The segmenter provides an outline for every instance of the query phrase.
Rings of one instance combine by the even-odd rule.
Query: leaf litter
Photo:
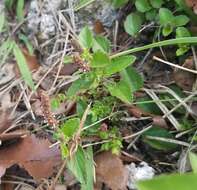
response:
[[[5,147],[1,147],[0,152],[0,169],[1,177],[3,176],[8,168],[16,164],[23,168],[35,179],[47,178],[51,176],[53,176],[52,175],[54,171],[54,167],[57,167],[61,162],[60,152],[58,148],[56,146],[51,148],[50,147],[51,143],[46,139],[40,139],[35,137],[35,135],[28,135],[28,136],[16,142],[15,143]]]
[[[27,49],[22,46],[19,48],[25,59],[29,71],[31,72],[35,84],[38,84],[36,93],[31,92],[29,88],[21,81],[21,75],[18,67],[12,59],[9,60],[10,62],[2,66],[0,71],[0,89],[3,89],[3,93],[0,94],[1,106],[2,110],[0,111],[0,177],[6,179],[6,171],[16,165],[28,172],[27,178],[31,177],[40,182],[42,178],[46,178],[43,186],[50,187],[50,181],[57,174],[61,165],[61,155],[58,147],[59,141],[52,135],[55,129],[48,125],[57,126],[60,119],[61,122],[82,109],[82,105],[78,106],[75,101],[71,102],[71,108],[69,107],[69,102],[65,99],[57,109],[52,109],[50,104],[53,97],[57,97],[59,93],[65,93],[72,82],[77,78],[82,69],[74,63],[64,65],[63,57],[67,54],[69,55],[76,51],[69,38],[75,36],[75,29],[78,31],[82,24],[81,23],[93,23],[91,25],[96,34],[102,35],[103,34],[115,39],[113,40],[115,43],[113,48],[116,50],[126,49],[140,44],[149,43],[146,34],[133,39],[125,33],[116,28],[116,31],[112,32],[111,23],[116,17],[121,12],[119,20],[124,20],[127,12],[130,11],[130,7],[122,8],[117,12],[114,9],[109,11],[108,7],[104,7],[104,10],[99,13],[99,20],[96,15],[91,14],[90,21],[85,21],[90,18],[86,11],[92,13],[92,8],[95,10],[98,8],[96,3],[91,6],[89,6],[75,15],[66,9],[65,11],[66,17],[63,16],[61,13],[58,16],[52,12],[52,7],[48,6],[50,3],[48,0],[41,6],[38,1],[32,1],[29,9],[30,13],[27,14],[36,14],[35,17],[39,19],[34,28],[34,25],[30,25],[36,21],[34,18],[28,18],[28,27],[35,32],[30,34],[22,27],[15,31],[18,34],[18,31],[27,33],[39,56],[30,54]],[[148,56],[139,54],[139,60],[143,56],[144,58],[140,66],[141,70],[139,70],[145,81],[144,87],[148,88],[150,93],[147,94],[140,81],[140,90],[134,93],[133,105],[124,105],[117,108],[121,110],[124,109],[124,117],[111,119],[110,116],[101,123],[101,132],[110,132],[112,123],[115,124],[122,136],[124,145],[124,163],[120,154],[119,156],[108,151],[99,152],[94,155],[95,169],[96,169],[95,189],[100,190],[105,186],[105,189],[120,190],[133,189],[135,187],[135,180],[153,178],[154,173],[161,174],[169,171],[175,171],[174,165],[176,164],[179,154],[177,149],[168,151],[169,142],[161,142],[153,138],[161,138],[173,141],[173,135],[178,133],[175,128],[178,123],[182,127],[181,130],[188,130],[190,135],[190,130],[193,130],[193,119],[197,113],[196,101],[190,100],[185,102],[193,110],[193,113],[187,112],[186,108],[186,115],[183,110],[185,107],[183,101],[186,101],[185,97],[180,96],[182,102],[171,94],[163,90],[159,85],[167,86],[171,88],[178,94],[177,88],[175,90],[173,84],[187,94],[193,93],[196,75],[179,69],[175,69],[165,65],[155,64],[153,60],[147,59]],[[63,185],[56,185],[55,189],[66,189],[68,187],[72,189],[80,189],[79,184],[71,177],[67,169],[62,176],[64,179],[60,181]],[[185,63],[181,64],[185,68],[195,70],[193,57],[186,58],[186,61],[180,61]],[[158,56],[170,57],[173,61],[177,58],[170,52],[170,50],[162,49]],[[186,0],[188,7],[191,7],[196,15],[197,7],[196,1]],[[87,143],[96,143],[95,150],[97,151],[97,140],[106,142],[100,136],[93,136],[94,140],[87,140]],[[146,160],[148,164],[139,162],[139,159],[133,159],[133,155],[139,155],[140,160]],[[14,106],[15,112],[19,114],[13,118],[13,112],[11,118],[10,111]],[[29,110],[35,114],[35,120],[29,117]],[[75,24],[73,16],[78,16],[80,23]],[[59,9],[62,2],[60,1],[57,2],[58,5],[54,7],[54,10]],[[19,79],[17,84],[10,87],[13,80]],[[144,167],[148,177],[144,177],[145,174],[141,172]],[[39,32],[39,23],[45,23]],[[79,142],[86,142],[85,138],[77,139]],[[99,2],[99,11],[102,10],[102,3]],[[43,132],[45,137],[39,138],[39,134]],[[18,85],[23,86],[23,92],[18,88]],[[144,174],[141,179],[138,175],[140,172]],[[114,13],[106,18],[104,14]],[[157,55],[159,51],[150,53],[152,55]],[[65,6],[69,6],[69,10],[73,8],[71,4]],[[113,129],[110,137],[113,141]],[[27,103],[31,109],[26,109]],[[183,133],[184,139],[189,141]],[[20,189],[27,189],[26,185]],[[119,76],[115,76],[114,79],[117,80]],[[116,27],[120,27],[116,21]],[[60,22],[56,23],[57,17]],[[113,111],[117,109],[116,104]],[[89,98],[90,94],[85,94]],[[22,115],[18,120],[18,115]],[[177,142],[182,143],[181,139]],[[10,189],[15,188],[11,185]],[[105,93],[100,96],[104,97]],[[99,89],[97,92],[99,97]],[[68,16],[68,21],[65,18]],[[41,11],[41,17],[39,11]],[[34,134],[30,134],[33,131]]]

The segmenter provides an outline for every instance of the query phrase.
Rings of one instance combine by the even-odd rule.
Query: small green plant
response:
[[[101,150],[106,151],[110,151],[108,150],[112,151],[113,154],[117,154],[117,155],[119,154],[122,147],[122,139],[119,135],[118,130],[117,132],[117,127],[116,129],[115,127],[110,130],[103,131],[99,131],[99,135],[101,138],[101,139],[105,140],[109,140],[109,141],[102,144],[101,146]]]
[[[176,38],[185,37],[190,37],[191,35],[188,29],[184,26],[190,22],[190,20],[188,16],[180,11],[176,11],[174,14],[169,8],[165,7],[168,1],[169,0],[136,0],[134,2],[136,10],[136,11],[128,15],[124,23],[124,27],[126,32],[131,35],[133,36],[137,36],[137,35],[141,29],[143,24],[149,22],[154,22],[158,24],[160,29],[158,30],[157,35],[160,35],[161,30],[161,34],[165,37],[169,36],[170,34],[174,34]],[[184,55],[182,54],[186,53],[189,49],[188,43],[183,45],[178,45],[179,47],[176,52],[177,56]],[[178,8],[178,4],[177,6],[176,2],[171,2],[174,6],[177,10]]]
[[[89,28],[85,26],[79,34],[78,41],[82,48],[82,53],[70,57],[66,57],[64,62],[68,63],[72,58],[74,63],[79,65],[81,68],[81,72],[79,72],[79,78],[75,81],[72,84],[64,96],[61,95],[54,105],[58,105],[62,101],[66,99],[76,100],[77,104],[77,117],[68,120],[62,124],[56,134],[59,140],[63,158],[66,159],[73,151],[73,141],[78,137],[88,136],[96,133],[104,142],[101,146],[101,150],[111,150],[112,152],[117,154],[120,150],[122,146],[122,140],[115,128],[110,126],[108,130],[100,130],[100,126],[96,123],[112,111],[113,103],[106,98],[110,96],[127,104],[132,104],[133,93],[138,90],[143,86],[143,81],[141,77],[132,66],[132,64],[136,59],[136,57],[130,54],[151,48],[177,44],[181,45],[191,43],[197,43],[197,37],[184,37],[158,42],[141,47],[139,47],[128,50],[112,55],[110,55],[110,45],[109,40],[102,36],[94,36]],[[87,166],[83,164],[83,160],[89,153],[82,149],[82,147],[79,143],[78,146],[75,146],[74,160],[72,156],[70,160],[72,162],[70,169],[75,175],[80,182],[84,188],[89,190],[88,183],[89,185],[90,174],[83,172]],[[162,143],[154,142],[149,139],[150,136],[154,136],[159,133],[163,137],[163,131],[153,130],[155,131],[150,131],[144,136],[144,140],[149,142],[150,145],[159,149],[169,149],[174,148],[174,145],[167,143]],[[93,103],[84,122],[83,120],[83,116],[86,111],[85,109],[90,102]],[[102,93],[102,100],[94,99],[94,95],[97,89]],[[166,130],[165,132],[165,137],[172,137]],[[83,122],[83,129],[80,123]],[[93,162],[90,168],[93,169]],[[94,183],[90,180],[92,185]],[[79,171],[78,168],[82,168]]]
[[[138,85],[138,89],[133,89],[131,84],[133,79],[127,79],[131,76],[123,77],[127,74],[125,72],[121,74],[123,75],[118,82],[112,77],[114,74],[119,73],[123,71],[134,62],[136,58],[132,55],[128,56],[120,56],[116,58],[111,58],[108,52],[110,52],[109,47],[109,41],[105,38],[101,36],[93,36],[92,32],[90,31],[88,27],[85,27],[79,35],[79,42],[83,49],[84,50],[79,59],[84,63],[86,67],[88,72],[82,73],[79,77],[79,79],[74,82],[68,90],[67,96],[71,98],[76,98],[77,94],[86,92],[91,91],[101,85],[102,85],[104,90],[109,92],[113,96],[117,98],[126,103],[131,103],[132,99],[132,93],[142,87],[142,80],[140,76],[134,70],[134,69],[129,72],[135,72],[135,76],[139,78],[140,82],[140,85]],[[89,52],[92,47],[93,53]]]

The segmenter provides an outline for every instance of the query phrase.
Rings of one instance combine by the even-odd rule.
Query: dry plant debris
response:
[[[10,179],[9,172],[16,166],[25,170],[26,175],[23,179],[15,178],[0,187],[8,190],[17,189],[43,190],[53,188],[53,190],[79,190],[92,190],[93,182],[95,190],[133,190],[137,180],[152,178],[154,174],[173,173],[177,171],[177,161],[181,156],[181,148],[184,156],[183,163],[188,157],[188,152],[192,149],[195,153],[197,138],[196,132],[197,96],[197,61],[195,48],[188,43],[181,41],[186,38],[193,42],[190,36],[196,36],[189,28],[195,29],[196,20],[190,17],[197,15],[197,0],[170,1],[166,0],[136,0],[133,4],[128,0],[111,0],[112,4],[105,0],[80,1],[76,0],[38,0],[24,1],[24,7],[19,0],[5,0],[11,4],[5,6],[0,2],[0,52],[0,180]],[[2,47],[8,38],[18,49],[6,56],[10,47]],[[151,49],[138,52],[134,48],[150,44]],[[168,47],[157,46],[157,41],[161,44],[164,40],[173,41]],[[73,158],[75,162],[73,167],[64,168]],[[178,2],[182,2],[186,8],[180,8]],[[76,6],[78,2],[86,3],[84,5]],[[70,175],[69,169],[76,178]],[[20,62],[26,62],[21,67]],[[1,23],[5,17],[5,24]],[[20,55],[17,60],[17,51]],[[32,177],[31,181],[25,180]],[[24,66],[25,72],[21,70]]]
[[[97,183],[102,182],[106,184],[109,187],[114,190],[125,190],[127,185],[128,175],[127,171],[124,166],[119,156],[115,155],[110,152],[103,152],[95,156],[96,170],[97,179]]]
[[[5,173],[7,168],[8,168],[16,164],[23,168],[34,178],[38,180],[42,178],[46,178],[50,177],[53,173],[54,172],[54,168],[60,164],[61,162],[60,153],[57,147],[56,146],[51,148],[50,147],[51,143],[46,139],[40,139],[35,137],[35,135],[31,135],[26,137],[15,143],[5,147],[0,148],[0,170],[1,178]]]

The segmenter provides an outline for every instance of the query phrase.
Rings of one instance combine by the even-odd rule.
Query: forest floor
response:
[[[81,1],[73,0],[37,0],[17,1],[8,0],[0,2],[0,190],[75,190],[79,189],[86,190],[120,190],[136,190],[138,181],[149,179],[162,174],[185,173],[192,171],[189,159],[189,153],[197,151],[197,56],[194,42],[196,43],[197,5],[196,1],[141,0],[131,1],[124,0],[107,2],[103,0],[85,0]],[[184,6],[176,2],[184,2]]]

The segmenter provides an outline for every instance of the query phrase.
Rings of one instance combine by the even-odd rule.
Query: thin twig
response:
[[[162,63],[164,63],[171,66],[178,68],[182,70],[196,74],[197,74],[197,71],[195,70],[189,69],[185,67],[183,67],[179,65],[174,64],[170,62],[164,60],[155,56],[153,56],[153,59]]]
[[[52,185],[51,186],[50,188],[49,186],[49,190],[54,190],[56,184],[59,178],[63,172],[63,170],[64,170],[66,166],[67,160],[64,160],[61,166],[61,167],[58,172],[54,180],[53,181]]]

